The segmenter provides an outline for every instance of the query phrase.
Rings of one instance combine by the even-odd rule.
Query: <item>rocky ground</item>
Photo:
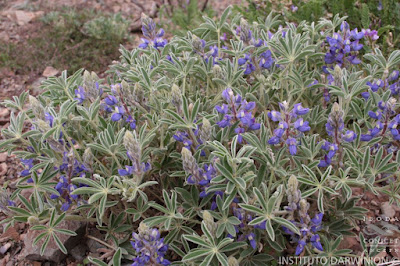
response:
[[[131,21],[130,32],[139,36],[140,16],[142,12],[152,15],[156,20],[160,6],[171,1],[165,0],[100,0],[96,1],[78,0],[65,1],[61,0],[39,0],[35,1],[21,0],[14,1],[0,0],[0,40],[12,43],[24,43],[35,33],[35,29],[38,25],[37,20],[45,14],[62,5],[67,5],[79,8],[92,8],[111,13],[120,12]],[[62,239],[69,252],[67,256],[58,251],[54,243],[50,243],[43,257],[40,257],[38,247],[33,245],[32,242],[37,233],[29,230],[26,224],[17,224],[0,235],[0,265],[10,266],[15,265],[80,265],[88,255],[95,257],[106,257],[113,253],[104,241],[104,236],[93,228],[93,224],[66,222],[65,227],[78,233],[78,237]],[[49,65],[43,67],[43,71],[37,71],[21,74],[6,67],[0,69],[0,101],[14,96],[18,96],[21,92],[28,90],[35,94],[40,93],[39,85],[43,79],[61,72]],[[353,193],[361,198],[359,205],[369,210],[365,221],[358,221],[356,233],[363,232],[370,223],[382,227],[387,223],[399,226],[400,208],[389,203],[387,197],[383,195],[375,195],[369,192],[365,192],[361,189],[354,189]],[[10,156],[6,153],[0,153],[0,186],[6,185],[11,189],[15,188],[18,174],[23,169],[14,156]],[[391,256],[400,258],[400,232],[394,231],[388,237],[392,239],[397,239],[391,247],[382,251],[379,256]],[[217,14],[224,10],[228,4],[240,4],[240,0],[230,1],[210,0],[208,4],[214,8]],[[361,253],[361,246],[356,238],[346,237],[340,248],[348,248]],[[9,123],[9,110],[0,107],[0,128],[6,128]],[[0,211],[0,221],[7,217]],[[131,47],[136,44],[126,42],[126,46]],[[3,232],[3,228],[0,224],[0,232]],[[91,234],[92,238],[86,236]]]

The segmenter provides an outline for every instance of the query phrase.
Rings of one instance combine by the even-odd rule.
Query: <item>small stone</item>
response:
[[[12,239],[16,241],[18,241],[20,238],[20,236],[15,227],[9,227],[6,232],[3,233],[0,237],[0,239]]]
[[[0,162],[5,162],[6,161],[8,157],[8,153],[6,152],[2,152],[4,153],[0,153]]]
[[[0,40],[5,41],[3,42],[8,42],[9,40],[9,36],[6,31],[2,31],[1,33],[0,31]]]
[[[10,111],[6,108],[1,108],[0,111],[0,117],[4,117],[3,118],[8,116],[10,113]]]
[[[20,10],[16,10],[15,12],[15,16],[16,20],[19,25],[23,25],[29,23],[34,17],[34,16],[33,12],[28,12]]]
[[[42,75],[47,78],[53,76],[57,75],[59,72],[58,70],[50,66],[49,66],[47,67],[46,67]]]
[[[340,244],[338,248],[341,249],[351,249],[354,251],[362,250],[361,245],[357,239],[356,237],[347,236],[345,237],[344,237]]]
[[[34,188],[27,188],[29,189],[24,189],[21,191],[21,195],[27,199],[30,197],[34,190],[32,189]]]
[[[372,205],[377,206],[378,206],[378,203],[374,200],[372,200],[371,203]]]
[[[83,244],[81,244],[75,247],[69,252],[72,257],[78,262],[82,262],[85,258],[86,256],[87,246]]]
[[[381,204],[381,210],[384,216],[385,215],[386,217],[393,218],[396,212],[391,204],[388,203],[390,202],[385,202]]]
[[[369,191],[365,191],[364,198],[365,199],[368,201],[369,201],[375,198],[376,197],[375,194]]]
[[[352,190],[352,194],[355,196],[357,196],[363,194],[363,189],[359,187],[352,187],[351,190]]]
[[[12,244],[8,242],[9,243],[7,243],[0,247],[0,252],[1,254],[5,254],[12,245]]]
[[[4,176],[7,172],[8,168],[7,164],[4,162],[0,164],[0,176]]]
[[[18,25],[22,25],[26,24],[35,19],[38,17],[42,16],[44,13],[43,11],[33,12],[24,11],[20,10],[16,10],[14,14],[16,21]]]
[[[21,234],[20,237],[20,241],[24,241],[26,236],[26,234]]]
[[[378,254],[373,258],[379,259],[382,259],[386,257],[387,255],[386,250],[383,250]]]

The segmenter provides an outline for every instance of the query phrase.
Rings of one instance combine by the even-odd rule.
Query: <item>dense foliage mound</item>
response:
[[[362,219],[366,210],[358,206],[351,188],[358,187],[374,192],[387,194],[392,202],[398,203],[398,177],[400,133],[397,126],[400,122],[398,111],[400,51],[394,51],[386,60],[376,45],[377,32],[369,29],[351,29],[343,18],[279,27],[276,18],[269,15],[263,24],[249,24],[238,16],[229,19],[229,7],[218,22],[205,17],[205,22],[184,37],[174,37],[168,42],[150,18],[142,16],[144,42],[137,48],[129,51],[121,47],[121,60],[110,67],[107,80],[100,80],[96,74],[81,70],[68,77],[66,72],[42,82],[44,92],[36,98],[25,93],[4,103],[13,110],[10,127],[2,132],[5,138],[0,146],[20,158],[25,169],[20,175],[17,190],[13,193],[3,192],[1,209],[10,215],[3,223],[28,222],[33,230],[43,231],[35,240],[45,250],[49,241],[55,241],[62,251],[67,252],[58,236],[75,233],[59,227],[62,220],[85,220],[96,225],[116,250],[111,264],[117,265],[132,259],[135,265],[269,265],[280,256],[316,256],[329,257],[354,256],[351,250],[338,250],[342,235],[351,235],[357,219]],[[378,250],[366,247],[364,256],[374,256]],[[24,198],[22,190],[31,190],[31,196]],[[93,262],[103,265],[102,260],[91,258]]]

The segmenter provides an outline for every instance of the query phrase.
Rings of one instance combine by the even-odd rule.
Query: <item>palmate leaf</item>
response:
[[[212,254],[212,250],[208,249],[194,249],[190,251],[181,259],[184,261],[188,261],[195,260],[202,257],[209,255],[211,252]],[[210,262],[212,258],[213,257],[211,257]],[[213,253],[212,255],[214,255]]]
[[[47,225],[36,225],[31,227],[31,230],[35,230],[46,231],[40,234],[32,241],[35,246],[38,242],[44,238],[44,240],[40,249],[40,254],[43,255],[45,250],[51,238],[55,242],[58,248],[65,254],[67,254],[67,250],[62,242],[59,238],[56,233],[69,235],[70,236],[77,236],[76,232],[69,230],[60,228],[56,228],[65,218],[66,214],[65,212],[58,216],[56,215],[56,211],[54,208],[51,213],[50,218]]]
[[[102,223],[102,221],[105,210],[109,202],[107,201],[108,195],[116,194],[119,191],[115,188],[113,188],[115,178],[114,176],[110,177],[107,181],[102,177],[98,175],[94,175],[100,182],[98,183],[93,180],[86,178],[73,178],[72,180],[73,182],[85,184],[90,187],[83,187],[75,189],[72,193],[74,195],[80,195],[84,194],[91,195],[88,201],[90,205],[95,203],[98,204],[98,209],[93,209],[92,212],[96,211],[98,222],[99,220],[100,226]]]

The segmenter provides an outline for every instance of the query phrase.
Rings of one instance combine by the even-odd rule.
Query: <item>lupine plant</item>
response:
[[[57,235],[75,233],[59,227],[63,220],[93,222],[104,235],[114,253],[110,264],[119,265],[130,261],[135,265],[270,265],[280,256],[338,256],[352,251],[336,249],[344,235],[356,236],[354,226],[367,210],[359,206],[351,188],[387,194],[392,204],[399,204],[398,166],[400,162],[399,143],[399,75],[400,51],[395,51],[386,59],[378,48],[364,50],[369,44],[367,36],[374,29],[350,29],[344,18],[336,17],[316,23],[289,24],[278,28],[277,17],[269,15],[263,23],[250,24],[238,15],[231,18],[229,7],[217,21],[204,16],[204,23],[183,37],[163,38],[164,33],[147,15],[142,18],[144,39],[139,47],[129,51],[121,46],[121,59],[110,67],[107,79],[100,79],[96,74],[81,70],[69,76],[65,70],[59,77],[51,77],[42,83],[43,93],[34,98],[26,92],[3,103],[12,111],[9,128],[3,130],[0,148],[19,157],[23,170],[19,176],[16,190],[5,189],[2,193],[0,207],[9,217],[3,221],[6,228],[17,222],[28,222],[32,229],[44,231],[34,241],[44,252],[50,238],[54,238],[60,249],[67,252]],[[90,257],[90,262],[105,266],[107,261]],[[33,192],[27,197],[21,192],[28,189]]]

